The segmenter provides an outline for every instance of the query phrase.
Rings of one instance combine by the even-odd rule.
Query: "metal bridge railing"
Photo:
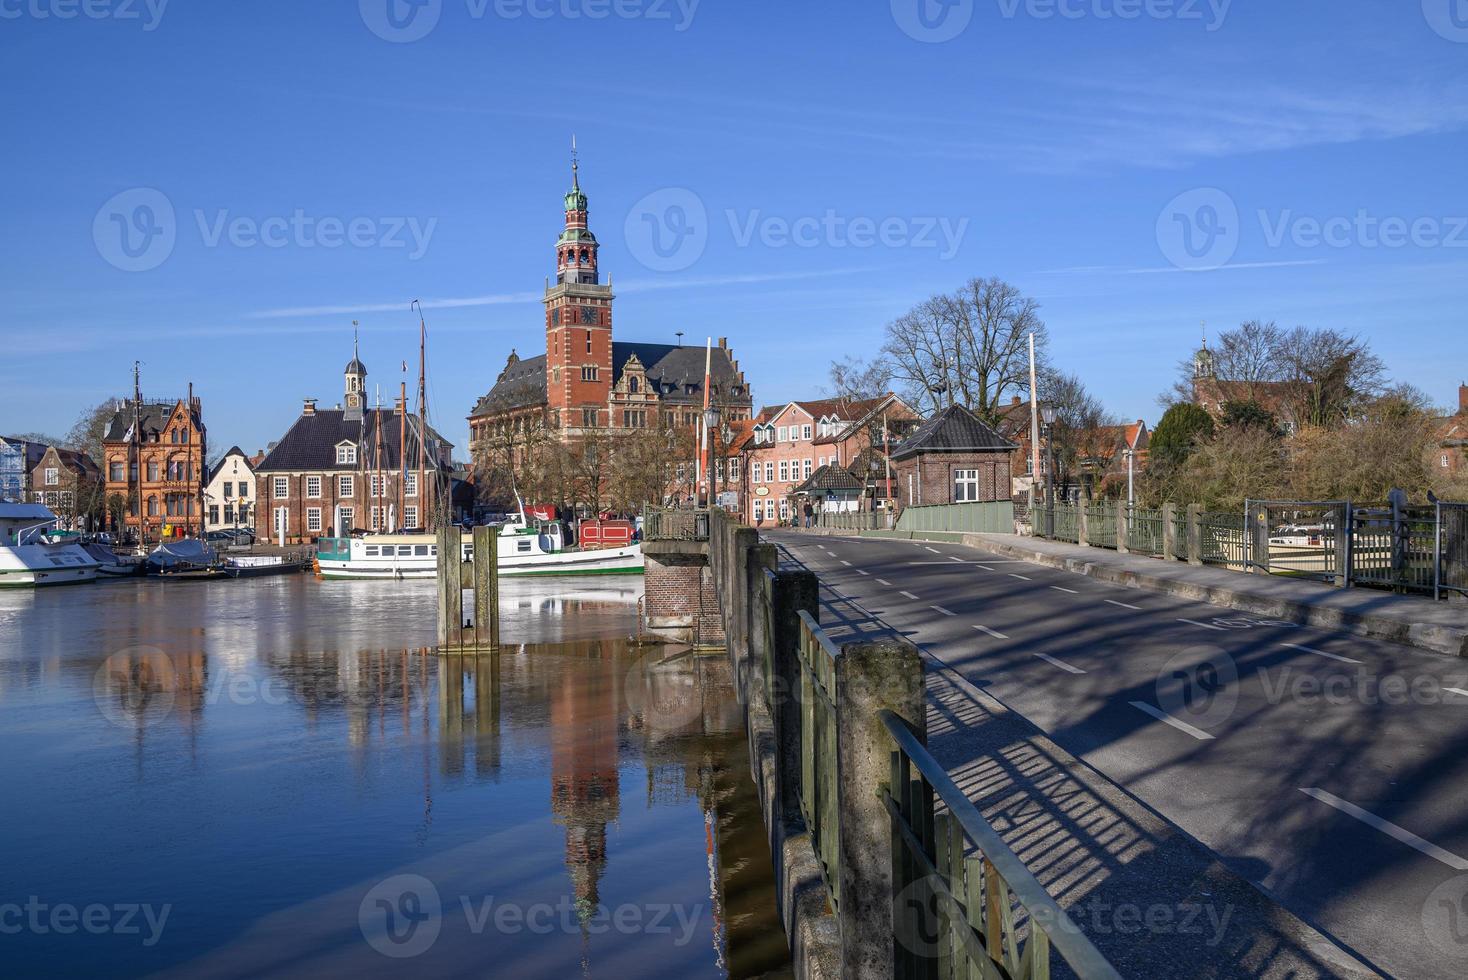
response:
[[[1164,557],[1164,517],[1162,511],[1132,507],[1127,510],[1127,547],[1130,552],[1153,557]]]
[[[879,716],[897,749],[891,754],[891,781],[882,796],[894,828],[894,917],[896,977],[978,977],[997,980],[1050,978],[1052,950],[1082,980],[1120,979],[1120,975],[1084,935],[959,788],[905,721],[889,710]],[[941,799],[946,812],[935,812],[934,797]],[[974,844],[974,854],[968,854],[967,842]]]
[[[1245,522],[1242,514],[1225,512],[1203,512],[1198,515],[1201,535],[1201,552],[1200,559],[1203,564],[1221,565],[1234,570],[1244,571],[1247,566],[1248,550]]]
[[[707,541],[709,537],[709,511],[705,509],[688,509],[644,507],[644,541]]]

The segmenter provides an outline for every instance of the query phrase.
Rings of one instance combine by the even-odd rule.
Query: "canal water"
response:
[[[500,655],[443,661],[423,651],[434,635],[433,583],[319,583],[303,577],[215,583],[110,582],[90,587],[0,593],[0,972],[7,976],[376,976],[740,978],[789,975],[787,944],[776,912],[771,869],[726,659],[632,644],[640,580],[504,581]]]

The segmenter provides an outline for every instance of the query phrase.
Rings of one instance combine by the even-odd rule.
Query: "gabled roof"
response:
[[[161,433],[168,424],[176,410],[182,405],[182,401],[150,402],[143,401],[139,411],[141,426],[142,441],[147,441],[150,435]],[[104,437],[104,442],[127,442],[134,415],[132,400],[123,402],[110,421]],[[191,407],[185,406],[195,429],[203,429],[199,414]]]
[[[1018,446],[1006,439],[962,405],[952,405],[922,424],[892,451],[892,459],[899,460],[920,454],[933,453],[996,452],[1016,450]]]
[[[50,447],[46,455],[54,451],[60,464],[84,476],[92,476],[100,473],[98,466],[86,453],[57,447]]]
[[[829,492],[862,492],[865,488],[865,483],[843,468],[828,463],[816,469],[811,476],[795,489],[794,493]]]
[[[400,446],[402,426],[399,416],[391,409],[371,409],[364,411],[362,421],[348,421],[343,410],[333,409],[300,416],[255,470],[260,472],[329,471],[353,472],[378,465],[385,471],[395,470],[401,466]],[[359,445],[358,464],[337,464],[336,447],[343,442]],[[451,445],[429,426],[428,434],[430,467],[435,456],[432,445],[436,442],[449,449]],[[416,462],[416,435],[411,418],[408,427],[409,461]],[[384,455],[380,461],[373,458],[380,428]]]
[[[219,461],[209,472],[207,476],[206,483],[212,482],[222,470],[226,462],[233,456],[237,456],[244,460],[248,466],[252,466],[250,459],[237,445],[232,447],[220,457]]]

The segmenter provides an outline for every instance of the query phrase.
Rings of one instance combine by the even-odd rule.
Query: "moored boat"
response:
[[[0,503],[0,588],[17,588],[81,583],[95,580],[100,564],[71,538],[48,539],[46,533],[55,527],[57,519],[55,514],[41,504]]]
[[[558,520],[532,524],[522,519],[502,526],[496,536],[498,569],[501,577],[565,575],[606,575],[641,574],[645,568],[641,545],[587,550],[566,547],[564,528]],[[319,540],[317,560],[321,576],[327,579],[430,579],[436,577],[438,557],[436,539],[425,535],[376,535],[347,538],[324,538]],[[473,543],[465,539],[462,560],[473,560]]]

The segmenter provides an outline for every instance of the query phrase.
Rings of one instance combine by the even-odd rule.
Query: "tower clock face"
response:
[[[596,309],[592,307],[581,307],[581,323],[588,325],[592,325],[596,324],[598,319]]]
[[[347,396],[346,402],[349,407],[354,408],[358,407],[360,401],[357,395],[351,394]]]

